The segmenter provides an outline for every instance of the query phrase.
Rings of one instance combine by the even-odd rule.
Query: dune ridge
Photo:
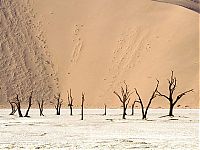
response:
[[[194,11],[198,13],[200,13],[199,5],[200,7],[199,2],[199,0],[152,0],[155,1],[160,2],[169,3],[184,7]]]

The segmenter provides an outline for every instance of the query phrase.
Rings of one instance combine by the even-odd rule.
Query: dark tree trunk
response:
[[[53,103],[55,106],[56,111],[56,115],[60,115],[62,103],[63,101],[61,98],[60,94],[59,92],[58,96],[54,96],[55,100],[56,98],[56,103],[52,102],[49,103]]]
[[[58,108],[56,108],[56,115],[60,115]]]
[[[40,110],[40,116],[44,116],[43,111],[44,110]]]
[[[132,104],[132,105],[131,109],[132,107],[132,111],[131,115],[134,115],[134,104]]]
[[[57,115],[60,115],[61,105],[62,104],[58,105],[56,109],[57,111]]]
[[[42,100],[41,103],[38,101],[37,101],[40,112],[40,116],[44,116],[43,112],[43,108],[44,100]]]
[[[73,114],[72,109],[73,109],[71,105],[70,108],[70,113],[71,117]]]
[[[125,108],[125,113],[124,111],[125,117],[127,115],[126,110]]]
[[[20,102],[17,106],[17,110],[18,110],[19,117],[23,117],[21,110],[21,107]]]
[[[28,114],[31,106],[29,106],[24,117],[30,117]]]
[[[175,116],[173,114],[173,110],[174,106],[171,102],[170,104],[169,115],[170,116]]]
[[[126,119],[126,117],[124,116],[126,116],[124,112],[123,115],[122,119]]]
[[[17,94],[15,105],[16,103],[18,113],[19,115],[19,117],[23,117],[21,110],[21,106],[19,98],[19,96]]]
[[[32,91],[31,94],[29,98],[29,103],[28,108],[24,117],[30,117],[28,114],[30,109],[32,105]]]
[[[144,107],[143,109],[142,107],[142,119],[145,119]]]
[[[107,114],[106,109],[106,107],[108,106],[104,105],[104,115],[106,115]]]
[[[143,114],[143,115],[142,119],[146,119],[146,114]]]
[[[124,104],[123,106],[123,114],[122,118],[125,119],[127,118],[125,117],[126,115],[126,108]]]
[[[136,103],[140,103],[140,101],[135,100],[133,104],[132,105],[132,115],[134,115],[134,107]]]
[[[140,101],[142,114],[142,118],[143,120],[145,115],[144,112],[144,107],[141,99]]]
[[[60,115],[60,109],[58,107],[58,115]]]
[[[61,108],[62,104],[60,104],[59,109],[59,114],[61,112]]]
[[[12,111],[11,112],[9,115],[14,115],[17,110],[15,107],[15,103],[9,101],[9,102],[11,106]]]
[[[72,90],[70,89],[71,90],[67,91],[68,95],[68,105],[70,109],[70,113],[71,117],[73,114],[72,110],[73,112],[73,100],[74,100],[72,96]]]
[[[82,97],[81,106],[81,120],[83,120],[84,110],[83,112],[84,106],[85,97],[84,93],[82,93]]]
[[[84,108],[82,103],[81,108],[81,120],[83,120],[83,112],[84,114],[83,110]]]

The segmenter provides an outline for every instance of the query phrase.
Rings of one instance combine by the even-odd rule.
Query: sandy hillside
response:
[[[74,96],[75,106],[79,105],[82,91],[86,93],[87,107],[102,107],[104,103],[113,107],[119,107],[120,104],[113,93],[114,90],[120,91],[120,86],[125,80],[132,91],[137,88],[142,98],[147,99],[151,93],[156,84],[156,78],[160,80],[160,91],[167,92],[167,79],[170,75],[173,69],[178,80],[177,91],[178,92],[193,88],[194,92],[184,97],[179,103],[182,108],[186,106],[194,108],[198,107],[199,98],[198,94],[199,90],[199,65],[199,14],[195,11],[172,4],[148,0],[129,0],[125,1],[119,0],[86,0],[84,1],[76,0],[0,0],[0,90],[0,102],[1,106],[5,106],[6,100],[11,99],[18,93],[25,101],[32,89],[34,92],[34,100],[40,99],[51,100],[54,94],[61,92],[61,95],[66,102],[66,94],[68,89],[72,87],[72,92]],[[153,108],[162,107],[166,107],[167,101],[157,97],[153,103]],[[184,5],[197,6],[196,2],[185,0]],[[137,95],[132,94],[132,101],[134,101]]]

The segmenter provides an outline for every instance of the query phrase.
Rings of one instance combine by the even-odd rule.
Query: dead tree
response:
[[[15,106],[15,102],[11,102],[10,100],[7,101],[10,103],[12,111],[11,112],[9,115],[14,115],[17,110],[17,108]]]
[[[132,111],[131,115],[134,115],[134,107],[136,103],[140,103],[140,101],[135,100],[131,107]]]
[[[167,99],[168,100],[170,105],[169,110],[169,115],[167,116],[174,116],[173,113],[173,109],[176,104],[182,97],[188,93],[193,91],[193,89],[191,89],[182,93],[179,94],[179,96],[178,94],[174,100],[173,94],[174,96],[174,91],[175,91],[177,84],[177,80],[175,76],[174,78],[174,74],[172,70],[171,73],[172,71],[171,76],[171,78],[169,79],[168,80],[169,87],[168,85],[169,94],[168,96],[164,94],[160,93],[162,92],[157,91],[158,95]]]
[[[106,109],[107,109],[107,105],[105,103],[104,105],[104,115],[106,115],[107,114]]]
[[[83,120],[83,119],[84,111],[83,113],[85,99],[85,95],[82,91],[82,95],[81,106],[81,120]]]
[[[121,96],[115,91],[113,92],[119,99],[123,106],[123,114],[122,118],[125,119],[127,118],[125,118],[126,114],[126,110],[128,105],[130,101],[130,97],[132,93],[130,92],[126,83],[124,81],[125,87],[121,86]]]
[[[72,116],[73,115],[72,111],[73,107],[73,99],[71,89],[68,91],[67,90],[68,98],[68,105],[70,109],[70,115]]]
[[[21,110],[21,100],[19,100],[19,97],[17,93],[16,99],[14,103],[16,104],[19,116],[19,117],[23,117]]]
[[[40,116],[44,116],[43,112],[44,100],[40,101],[42,102],[38,101],[37,101],[40,112]]]
[[[146,119],[148,110],[152,102],[152,100],[158,95],[156,93],[158,88],[159,82],[157,79],[157,84],[155,90],[153,92],[152,96],[150,98],[147,106],[146,109],[145,109],[141,98],[136,88],[135,87],[135,91],[138,97],[139,101],[139,102],[141,105],[142,115],[142,119]]]
[[[56,112],[56,115],[60,115],[60,112],[63,101],[60,97],[61,97],[60,94],[60,92],[57,96],[55,95],[54,94],[54,98],[56,102],[49,102],[52,103],[55,105]]]
[[[32,93],[33,93],[32,91],[29,97],[29,101],[28,108],[24,117],[30,117],[28,114],[30,109],[32,105]]]

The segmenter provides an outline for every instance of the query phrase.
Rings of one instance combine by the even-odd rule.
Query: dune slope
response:
[[[67,90],[71,87],[74,98],[75,106],[79,105],[82,91],[86,93],[86,107],[102,107],[104,103],[112,107],[119,107],[120,103],[113,93],[114,90],[120,91],[120,87],[125,80],[133,92],[136,87],[146,102],[150,96],[152,91],[156,84],[156,79],[160,79],[160,91],[167,93],[167,79],[170,75],[173,69],[178,80],[177,93],[189,89],[193,88],[195,92],[186,95],[180,103],[181,107],[189,106],[194,108],[198,107],[199,98],[198,94],[199,72],[199,38],[198,24],[199,14],[184,8],[173,5],[147,0],[141,0],[135,1],[127,0],[126,2],[119,0],[88,0],[84,1],[72,0],[22,0],[18,1],[4,0],[0,0],[1,28],[0,55],[1,73],[0,77],[1,83],[1,89],[0,93],[1,101],[1,105],[4,105],[6,100],[11,99],[17,92],[25,99],[31,90],[33,90],[35,99],[51,99],[54,94],[61,92],[62,97],[66,102]],[[162,98],[156,98],[152,106],[155,107],[167,107],[167,101]],[[131,102],[135,101],[136,95],[133,93]]]

